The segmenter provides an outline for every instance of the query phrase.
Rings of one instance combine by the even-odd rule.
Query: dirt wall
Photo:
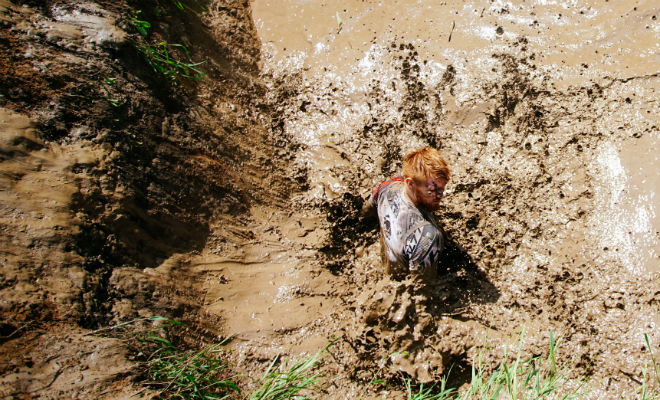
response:
[[[246,2],[206,3],[207,12],[202,15],[202,3],[187,2],[183,11],[172,2],[4,2],[0,3],[1,40],[2,200],[2,396],[27,397],[110,397],[141,390],[125,384],[141,373],[128,359],[125,343],[86,335],[87,330],[158,314],[195,323],[199,303],[192,282],[196,279],[181,269],[176,257],[202,249],[210,238],[212,221],[231,220],[239,224],[252,203],[267,198],[276,203],[281,196],[284,179],[273,175],[265,188],[262,181],[281,161],[272,159],[273,143],[263,134],[270,125],[266,104],[259,100],[265,89],[257,76],[259,52]],[[180,76],[175,80],[154,70],[144,52],[165,41],[172,58],[198,61],[206,79],[200,82]],[[151,21],[147,36],[140,35],[134,20]],[[214,241],[246,233],[215,231]],[[103,358],[117,357],[117,369],[108,369]],[[93,354],[95,362],[79,362],[83,354]],[[148,273],[159,265],[161,274]],[[191,346],[199,334],[189,336]],[[82,372],[83,380],[72,378]]]

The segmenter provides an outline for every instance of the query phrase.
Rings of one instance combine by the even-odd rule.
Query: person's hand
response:
[[[375,206],[369,201],[369,197],[363,201],[362,207],[359,213],[359,223],[362,224],[373,225],[377,224],[377,210]]]

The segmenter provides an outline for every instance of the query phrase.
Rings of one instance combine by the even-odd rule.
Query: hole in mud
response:
[[[472,375],[472,365],[468,363],[465,353],[448,361],[445,366],[446,371],[449,371],[447,377],[447,387],[459,388],[463,385],[471,381]]]
[[[337,273],[343,270],[348,263],[350,257],[356,248],[372,244],[376,239],[376,221],[366,220],[360,217],[360,213],[364,200],[360,196],[347,192],[342,197],[337,200],[329,201],[322,205],[326,212],[326,217],[330,225],[330,232],[328,242],[325,246],[321,248],[321,252],[327,256],[329,261],[326,263],[326,267],[333,273]]]
[[[9,323],[1,322],[0,325],[0,344],[1,344],[13,338],[16,334],[18,330],[19,329]]]

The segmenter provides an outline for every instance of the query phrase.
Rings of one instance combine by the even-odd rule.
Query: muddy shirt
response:
[[[376,208],[381,230],[381,237],[387,259],[390,263],[407,266],[409,271],[422,271],[428,268],[436,268],[444,243],[442,231],[432,214],[425,210],[416,207],[405,194],[405,184],[402,178],[392,178],[392,180],[384,182],[369,196],[370,205]]]

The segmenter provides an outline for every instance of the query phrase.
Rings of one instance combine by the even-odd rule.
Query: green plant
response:
[[[239,390],[235,384],[229,380],[219,378],[225,371],[226,365],[218,356],[223,353],[220,347],[223,343],[209,346],[197,351],[191,350],[181,351],[168,339],[153,332],[147,332],[146,337],[139,339],[154,349],[146,361],[147,371],[150,380],[147,384],[160,390],[163,397],[174,399],[226,399]],[[169,327],[182,324],[179,322],[162,318],[167,322],[158,329],[163,330]]]
[[[507,351],[505,350],[504,361],[492,374],[487,374],[483,362],[483,351],[478,354],[476,362],[472,369],[472,379],[467,387],[459,391],[446,387],[446,378],[441,379],[439,389],[435,386],[427,387],[421,384],[417,392],[413,393],[410,380],[406,380],[407,400],[468,400],[479,399],[484,400],[507,399],[561,399],[565,400],[583,397],[580,391],[583,385],[583,378],[578,378],[578,387],[574,389],[568,388],[568,372],[556,363],[556,354],[558,343],[550,331],[550,347],[547,357],[535,356],[528,359],[521,359],[521,353],[524,336],[524,329],[521,333],[516,356],[512,363],[507,362]]]
[[[148,21],[142,20],[138,18],[141,13],[141,10],[138,10],[133,17],[132,17],[127,21],[145,38],[148,34],[148,29],[151,28],[151,24]]]
[[[304,393],[309,390],[319,382],[320,377],[320,373],[317,369],[321,362],[319,357],[335,342],[332,342],[324,348],[320,350],[315,354],[300,361],[295,363],[289,367],[286,361],[280,364],[280,370],[274,369],[280,357],[275,358],[260,381],[260,386],[256,391],[252,392],[248,398],[250,400],[276,400],[299,399],[310,399]]]
[[[651,344],[647,334],[644,334],[646,344],[651,357],[650,363],[651,363],[650,367],[655,377],[654,381],[648,372],[649,366],[649,362],[647,361],[642,369],[642,384],[640,388],[640,400],[660,400],[660,360],[658,360],[652,350]],[[651,383],[649,388],[649,379]]]
[[[558,398],[566,400],[583,397],[580,391],[583,385],[583,379],[578,377],[579,386],[575,389],[569,389],[567,385],[568,379],[568,371],[562,367],[557,365],[556,354],[558,343],[555,339],[553,332],[550,332],[550,345],[548,355],[545,359],[540,356],[535,356],[525,360],[521,359],[521,351],[524,338],[524,329],[521,333],[516,358],[510,366],[506,361],[495,370],[490,377],[484,376],[484,370],[482,362],[482,356],[480,352],[476,365],[472,370],[472,379],[468,388],[460,395],[459,399],[495,399],[501,396],[510,399],[553,399]],[[503,358],[507,358],[506,350]]]
[[[153,46],[143,45],[138,47],[139,51],[144,55],[146,59],[155,71],[162,74],[175,81],[181,76],[192,79],[199,80],[203,79],[205,75],[202,71],[196,68],[205,62],[187,62],[179,60],[172,52],[172,49],[179,49],[184,52],[185,56],[190,60],[188,50],[184,45],[178,44],[170,44],[164,41]]]
[[[423,382],[419,387],[418,391],[414,394],[412,388],[410,378],[405,381],[407,396],[407,400],[442,400],[449,399],[451,394],[456,390],[452,388],[446,388],[446,378],[441,378],[439,392],[436,388],[436,384],[425,388]]]
[[[102,82],[99,82],[99,85],[102,91],[104,92],[103,97],[105,99],[114,107],[120,107],[126,103],[126,101],[118,98],[112,97],[110,95],[112,90],[109,88],[117,83],[117,78],[112,78],[105,77]]]
[[[202,3],[209,2],[204,0],[200,1],[187,1],[175,0],[171,0],[175,7],[181,11],[189,11],[195,13],[202,12],[206,12],[206,7],[198,3]],[[199,11],[194,10],[198,7]]]

